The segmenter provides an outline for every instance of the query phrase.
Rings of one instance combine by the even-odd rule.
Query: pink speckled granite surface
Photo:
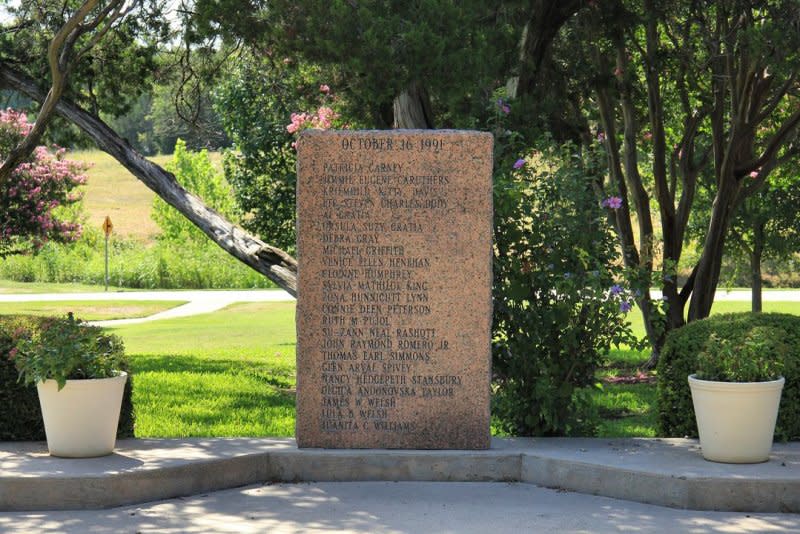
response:
[[[394,131],[304,132],[298,143],[298,248],[299,272],[297,374],[297,440],[300,447],[361,448],[478,449],[489,448],[492,196],[492,136],[486,132],[398,130]]]

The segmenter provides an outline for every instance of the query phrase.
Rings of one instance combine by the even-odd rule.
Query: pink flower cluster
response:
[[[287,130],[290,134],[294,134],[303,129],[310,118],[308,113],[291,113],[291,123],[287,126]]]
[[[305,129],[309,128],[325,130],[331,128],[334,120],[340,116],[328,106],[321,106],[314,114],[304,113],[291,113],[291,122],[286,129],[290,134],[294,134]]]
[[[33,127],[33,125],[27,121],[27,117],[23,112],[19,112],[10,108],[4,110],[0,110],[0,122],[5,130],[7,127],[9,130],[14,131],[21,137],[27,136]]]
[[[83,196],[75,188],[86,183],[85,164],[64,159],[65,150],[57,147],[53,153],[44,146],[38,146],[31,157],[12,171],[10,180],[0,188],[0,257],[32,248],[37,249],[50,240],[65,242],[72,241],[80,237],[81,227],[78,223],[60,219],[57,209],[78,202]],[[0,159],[30,132],[31,126],[24,114],[11,110],[0,111]]]
[[[616,196],[612,196],[607,198],[602,201],[601,206],[605,208],[618,209],[622,207],[622,198]]]

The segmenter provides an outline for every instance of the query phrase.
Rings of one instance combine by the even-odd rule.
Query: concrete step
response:
[[[434,450],[344,450],[298,449],[293,439],[213,439],[148,439],[119,441],[114,455],[90,459],[62,459],[48,456],[45,444],[0,442],[0,511],[98,509],[191,495],[262,482],[324,482],[341,481],[518,482],[683,509],[756,512],[800,512],[800,443],[775,444],[770,462],[750,465],[719,464],[703,460],[696,440],[674,439],[642,439],[518,438],[493,440],[491,449],[484,451]]]

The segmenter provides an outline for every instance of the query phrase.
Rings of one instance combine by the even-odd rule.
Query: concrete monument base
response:
[[[448,450],[350,450],[298,449],[293,439],[239,439],[121,440],[112,456],[89,459],[61,459],[48,456],[45,443],[0,443],[0,511],[105,508],[190,495],[262,482],[353,481],[519,482],[683,509],[754,512],[800,512],[800,443],[776,444],[769,463],[749,465],[727,465],[704,461],[697,440],[671,439],[642,439],[515,438],[493,440],[490,450],[472,451]]]

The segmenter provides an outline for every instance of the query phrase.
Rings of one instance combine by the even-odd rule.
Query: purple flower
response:
[[[497,101],[497,105],[500,110],[505,114],[509,114],[511,110],[510,106],[503,98],[499,98]]]
[[[618,209],[622,207],[622,199],[616,196],[612,196],[604,200],[600,205],[605,208]]]
[[[622,301],[619,308],[621,313],[626,313],[632,310],[632,304],[627,301]]]
[[[526,162],[524,159],[520,158],[513,164],[513,168],[515,169],[519,169],[523,167],[526,163]]]
[[[616,296],[620,295],[623,291],[622,287],[620,285],[616,284],[611,287],[610,291],[612,295]]]
[[[604,132],[600,132],[597,134],[597,138],[598,142],[602,142],[601,143],[605,141],[606,137]]]

